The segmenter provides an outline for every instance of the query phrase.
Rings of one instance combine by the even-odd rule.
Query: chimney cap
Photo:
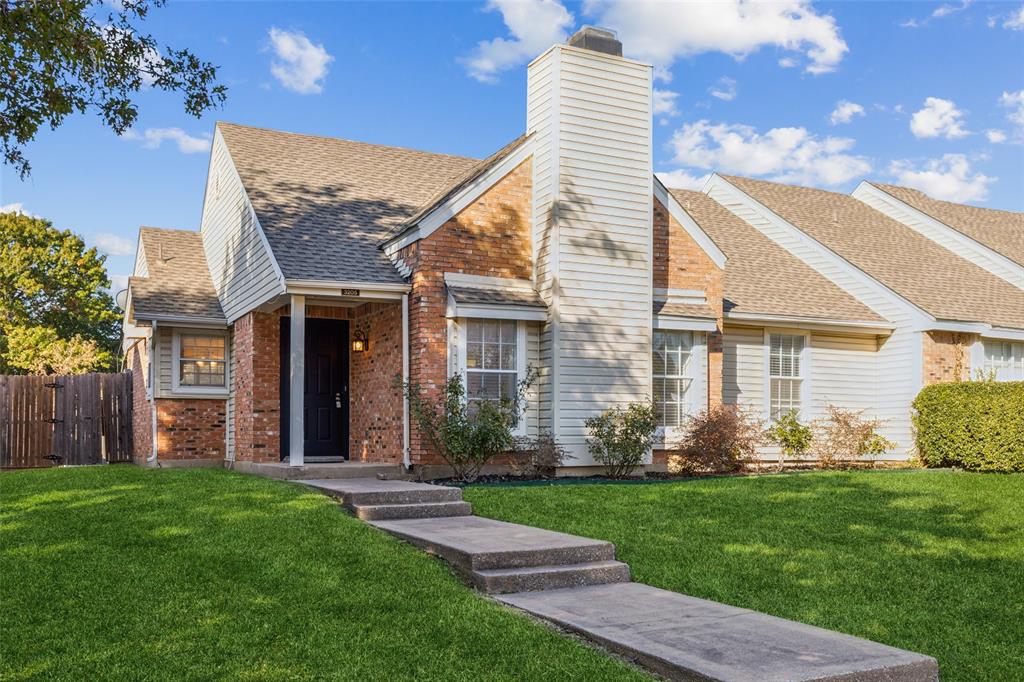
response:
[[[618,39],[615,31],[609,29],[586,25],[580,29],[568,39],[567,44],[571,46],[620,57],[622,56],[622,44]]]

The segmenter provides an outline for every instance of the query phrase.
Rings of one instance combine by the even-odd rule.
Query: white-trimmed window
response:
[[[997,381],[1024,381],[1024,343],[1018,342],[991,340],[983,340],[984,360],[983,367],[986,374],[991,373]]]
[[[457,337],[450,339],[456,342],[455,371],[459,371],[462,375],[468,399],[472,401],[487,400],[491,401],[512,400],[516,397],[519,383],[526,377],[526,325],[522,321],[499,319],[471,318],[458,318],[457,323]],[[525,433],[525,420],[521,420],[515,432],[520,435]]]
[[[173,385],[175,389],[210,391],[224,390],[227,386],[226,337],[222,335],[180,332],[176,332],[173,341],[174,379]]]
[[[799,412],[802,408],[805,374],[804,352],[806,339],[803,335],[773,333],[769,335],[768,351],[769,401],[769,419],[774,420],[792,410]]]
[[[697,363],[694,359],[694,334],[690,331],[664,330],[655,330],[653,334],[652,360],[653,374],[653,399],[655,404],[659,426],[671,428],[682,426],[690,412],[691,400],[690,392]]]
[[[465,379],[467,396],[472,400],[486,400],[496,402],[515,399],[518,381],[518,362],[517,323],[512,320],[466,319]]]

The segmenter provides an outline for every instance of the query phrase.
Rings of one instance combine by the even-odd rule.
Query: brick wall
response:
[[[923,384],[928,385],[946,382],[970,380],[970,346],[978,339],[978,335],[941,331],[928,331],[923,336]]]
[[[156,399],[158,460],[223,460],[225,453],[226,400],[222,399]]]
[[[402,250],[398,255],[412,270],[410,304],[410,379],[429,393],[439,395],[447,379],[447,340],[445,272],[532,280],[533,273],[530,218],[531,204],[532,162],[529,158],[431,235]],[[413,425],[411,437],[411,460],[413,464],[437,464],[442,461],[434,454]]]
[[[401,304],[397,302],[374,302],[354,308],[310,305],[306,307],[306,318],[349,320],[350,333],[361,327],[370,339],[369,350],[363,353],[351,353],[349,343],[339,350],[350,355],[349,395],[350,399],[349,434],[351,460],[396,463],[402,460],[403,416],[402,394],[394,381],[401,376],[402,362],[401,335]],[[271,313],[251,313],[235,322],[233,344],[236,369],[233,378],[236,393],[235,406],[235,458],[242,461],[275,462],[280,460],[281,417],[280,390],[280,318],[290,314],[290,308],[285,306]]]
[[[133,459],[136,464],[143,464],[152,455],[152,409],[147,398],[146,380],[148,368],[147,340],[139,340],[129,353],[128,366],[132,373],[133,390],[132,397]]]
[[[369,340],[368,349],[361,353],[350,353],[350,460],[355,461],[386,462],[398,464],[402,461],[403,433],[403,399],[400,384],[402,365],[402,309],[400,303],[370,303],[353,310],[350,323],[350,334],[359,329],[365,331]]]
[[[708,304],[717,315],[717,330],[708,334],[708,395],[710,404],[719,404],[722,400],[722,356],[723,350],[722,321],[723,273],[659,201],[654,199],[653,246],[654,251],[653,280],[655,288],[700,290],[705,292]]]
[[[235,393],[235,459],[239,461],[275,462],[280,460],[280,390],[279,319],[277,315],[257,312],[251,312],[234,322],[232,346],[236,365],[232,381]]]

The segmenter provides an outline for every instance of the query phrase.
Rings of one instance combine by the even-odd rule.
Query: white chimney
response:
[[[609,407],[650,398],[651,384],[653,166],[652,161],[652,66],[621,57],[621,45],[611,31],[585,27],[564,45],[556,45],[528,65],[527,130],[536,137],[533,167],[533,234],[535,275],[538,287],[550,310],[541,338],[541,364],[552,368],[540,377],[541,421],[577,459],[573,466],[591,462],[587,449],[585,419]]]

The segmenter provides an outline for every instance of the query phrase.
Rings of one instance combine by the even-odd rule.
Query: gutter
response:
[[[739,313],[733,312],[723,314],[723,322],[750,322],[765,326],[780,325],[786,325],[809,330],[819,329],[823,330],[842,329],[863,333],[887,336],[893,333],[897,327],[892,323],[881,321],[859,320],[849,320],[751,313]]]
[[[151,455],[147,460],[147,464],[157,465],[158,449],[158,435],[157,422],[158,416],[155,401],[155,385],[158,380],[157,372],[153,367],[154,358],[156,355],[157,320],[152,320],[151,342],[149,346],[148,363],[148,368],[151,373],[151,377],[147,400],[149,401],[151,409],[151,438],[152,448]]]

